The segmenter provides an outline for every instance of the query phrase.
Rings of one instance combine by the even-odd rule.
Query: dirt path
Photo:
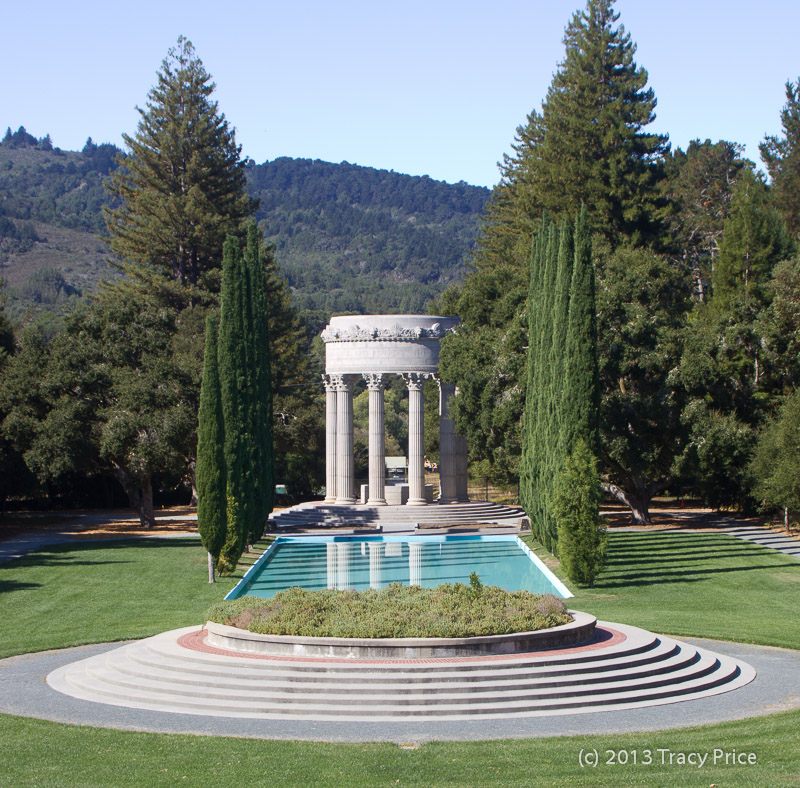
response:
[[[22,512],[0,517],[0,542],[15,538],[34,534],[67,535],[76,539],[92,539],[128,536],[132,537],[189,534],[197,532],[196,508],[186,506],[160,510],[156,514],[156,526],[151,529],[142,529],[138,516],[129,510],[74,510],[62,512]]]

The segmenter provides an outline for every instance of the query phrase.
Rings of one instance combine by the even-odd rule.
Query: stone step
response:
[[[739,687],[753,679],[754,671],[744,663],[633,627],[613,625],[628,637],[609,646],[554,654],[519,655],[509,659],[481,658],[423,661],[311,660],[265,659],[204,652],[184,647],[179,639],[197,628],[188,628],[158,635],[55,670],[47,679],[54,688],[71,695],[96,702],[173,712],[240,717],[361,720],[488,718],[574,713],[603,709],[636,707],[696,698]]]
[[[307,502],[276,513],[270,518],[278,528],[303,525],[351,525],[355,527],[373,526],[382,523],[414,523],[422,522],[427,524],[511,521],[518,520],[525,515],[522,509],[489,502],[474,502],[459,504],[433,504],[422,507],[394,506],[375,507],[355,506],[341,506]]]
[[[332,697],[359,696],[366,692],[383,696],[400,695],[405,697],[447,695],[477,696],[481,693],[501,695],[506,692],[521,696],[540,690],[552,691],[570,689],[572,694],[591,692],[595,686],[647,681],[655,684],[667,677],[671,682],[684,673],[698,675],[706,668],[700,664],[702,658],[696,651],[678,649],[671,656],[656,662],[634,665],[624,665],[612,670],[578,673],[541,671],[499,676],[487,671],[479,675],[462,675],[455,671],[425,680],[405,675],[388,675],[350,674],[343,679],[326,674],[293,674],[278,670],[261,675],[211,675],[197,671],[178,672],[159,666],[148,665],[130,658],[119,657],[106,664],[110,676],[116,677],[117,684],[133,687],[157,687],[169,691],[173,688],[185,694],[193,694],[197,689],[249,693],[257,696],[264,691],[283,693],[304,693],[310,697],[322,694]]]
[[[582,696],[487,698],[484,703],[458,702],[443,698],[435,703],[388,703],[373,695],[367,703],[317,702],[307,702],[300,705],[289,702],[284,698],[277,702],[247,698],[220,698],[181,696],[171,693],[167,695],[141,688],[119,689],[99,684],[89,676],[72,675],[68,683],[86,699],[141,708],[153,708],[166,711],[232,716],[329,720],[344,719],[367,719],[372,720],[481,718],[544,715],[551,713],[580,713],[595,709],[627,708],[701,697],[741,685],[743,678],[738,664],[720,664],[719,669],[710,674],[655,688],[641,687],[615,689]]]
[[[419,687],[385,687],[379,683],[367,682],[347,688],[337,684],[310,687],[298,682],[224,686],[175,682],[173,677],[162,678],[152,674],[148,676],[133,676],[123,672],[118,662],[87,666],[86,675],[98,684],[119,690],[197,698],[207,701],[226,701],[235,700],[256,703],[280,703],[384,706],[388,705],[407,706],[411,705],[426,706],[443,703],[452,704],[473,704],[494,703],[510,700],[529,700],[555,698],[576,698],[637,690],[642,691],[677,686],[683,682],[701,679],[719,669],[719,660],[709,655],[689,660],[689,664],[663,674],[646,677],[626,671],[611,679],[607,676],[601,682],[542,682],[531,680],[512,688],[489,680],[477,686],[448,683]]]

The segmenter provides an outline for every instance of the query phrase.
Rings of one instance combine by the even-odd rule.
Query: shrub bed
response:
[[[217,604],[208,611],[207,620],[263,634],[353,638],[434,638],[486,636],[540,630],[569,623],[572,619],[562,599],[549,594],[537,595],[524,591],[509,592],[494,586],[484,586],[474,580],[472,584],[444,584],[432,589],[393,583],[381,590],[331,590],[311,591],[300,588],[290,588],[269,599],[247,596]]]

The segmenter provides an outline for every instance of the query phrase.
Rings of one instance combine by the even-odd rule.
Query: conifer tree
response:
[[[600,479],[595,456],[581,437],[575,445],[555,483],[552,500],[553,517],[558,521],[558,553],[562,568],[573,582],[592,586],[604,563],[606,544],[605,529],[600,525],[599,506],[601,495]]]
[[[255,207],[246,195],[244,167],[233,131],[211,96],[215,87],[189,40],[181,36],[162,64],[144,110],[139,108],[140,119],[135,135],[122,135],[128,150],[110,179],[109,190],[120,202],[105,213],[112,251],[131,274],[150,278],[155,271],[183,286],[197,286],[216,292],[219,287],[218,269],[224,240],[231,233],[242,237],[245,221]]]
[[[549,549],[555,551],[558,541],[558,522],[553,509],[554,484],[579,439],[592,446],[589,450],[596,455],[599,393],[593,267],[586,215],[583,209],[574,227],[566,218],[557,229],[552,221],[545,219],[535,239],[531,265],[529,304],[529,343],[523,449],[520,480],[520,498],[531,520],[534,535]]]
[[[575,14],[564,33],[565,54],[541,108],[530,113],[527,123],[518,129],[513,155],[504,159],[501,183],[494,191],[483,222],[471,271],[460,286],[442,296],[442,309],[462,317],[461,335],[442,342],[442,365],[461,391],[452,405],[457,426],[469,439],[470,451],[497,469],[502,458],[507,474],[513,477],[514,461],[495,450],[501,434],[504,446],[517,447],[530,441],[528,419],[517,441],[530,378],[523,363],[524,327],[519,315],[525,315],[525,295],[538,297],[538,287],[531,279],[531,241],[545,212],[557,220],[574,215],[585,203],[591,232],[603,235],[611,245],[658,243],[665,200],[660,189],[667,138],[646,132],[657,103],[652,91],[646,87],[648,73],[634,62],[635,45],[621,24],[610,0],[588,0],[584,10]],[[495,348],[492,359],[476,371],[470,361],[483,355],[487,341]],[[538,349],[529,342],[527,361],[533,363]],[[520,474],[530,474],[526,459],[520,456]],[[521,495],[527,489],[528,481],[521,483]]]
[[[248,398],[249,402],[252,505],[248,528],[248,543],[252,544],[260,539],[264,532],[268,516],[272,509],[274,490],[273,416],[272,407],[271,363],[266,276],[269,254],[264,250],[256,224],[251,222],[248,228],[247,243],[243,257],[247,278],[249,294],[246,304],[245,323],[247,327],[247,342],[249,358]]]
[[[251,451],[249,443],[250,420],[248,416],[248,356],[244,321],[246,276],[239,244],[236,238],[228,237],[224,247],[219,339],[218,347],[221,395],[225,429],[224,452],[227,475],[226,496],[226,536],[219,558],[218,567],[222,573],[232,572],[243,552],[249,532],[249,521],[251,494],[250,475]]]
[[[741,175],[732,198],[729,217],[725,220],[719,260],[713,274],[714,300],[718,306],[729,301],[738,294],[762,303],[764,287],[770,277],[773,266],[790,255],[794,249],[794,244],[779,213],[773,206],[765,184],[751,169],[745,169]]]
[[[200,538],[209,555],[209,582],[213,582],[215,566],[226,537],[227,497],[227,476],[225,462],[225,432],[218,364],[218,316],[209,314],[206,323],[205,352],[199,414],[196,478],[198,493],[197,515]]]
[[[598,371],[594,265],[591,256],[591,243],[585,207],[579,215],[575,226],[574,265],[572,271],[564,370],[565,389],[563,399],[562,441],[566,451],[570,452],[579,440],[583,440],[591,453],[598,453],[599,397],[599,375]]]
[[[786,96],[787,102],[781,112],[781,121],[783,129],[783,137],[767,136],[759,148],[771,180],[777,206],[786,222],[790,234],[796,239],[800,234],[800,79],[794,84],[788,80],[786,84]]]
[[[244,252],[235,236],[229,236],[225,243],[218,352],[222,409],[224,424],[224,460],[227,473],[226,496],[226,534],[218,562],[221,573],[232,571],[246,546],[262,538],[272,506],[274,486],[273,428],[270,344],[268,317],[268,298],[266,272],[269,254],[263,248],[256,224],[250,223]]]

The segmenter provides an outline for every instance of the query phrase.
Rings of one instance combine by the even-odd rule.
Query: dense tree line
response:
[[[767,138],[761,149],[773,182],[769,186],[735,142],[694,141],[684,150],[670,151],[666,138],[646,131],[657,104],[645,70],[634,62],[635,46],[609,0],[591,0],[567,24],[564,56],[540,110],[534,110],[520,128],[486,212],[470,270],[463,283],[444,292],[437,308],[462,316],[462,329],[443,346],[443,369],[460,387],[452,408],[459,428],[467,435],[472,459],[497,479],[514,481],[522,470],[524,424],[531,418],[553,419],[524,407],[532,384],[525,362],[540,351],[527,341],[531,325],[559,295],[554,278],[545,283],[531,279],[532,242],[544,216],[559,221],[585,203],[593,235],[600,400],[598,466],[605,489],[629,506],[635,522],[648,522],[651,497],[666,490],[696,494],[714,506],[750,506],[769,498],[751,459],[759,456],[760,436],[788,435],[794,410],[780,405],[798,383],[796,296],[797,184],[800,180],[798,87],[788,82],[782,136]],[[546,429],[538,438],[540,451],[548,448]],[[527,309],[533,299],[540,306],[530,320]]]

